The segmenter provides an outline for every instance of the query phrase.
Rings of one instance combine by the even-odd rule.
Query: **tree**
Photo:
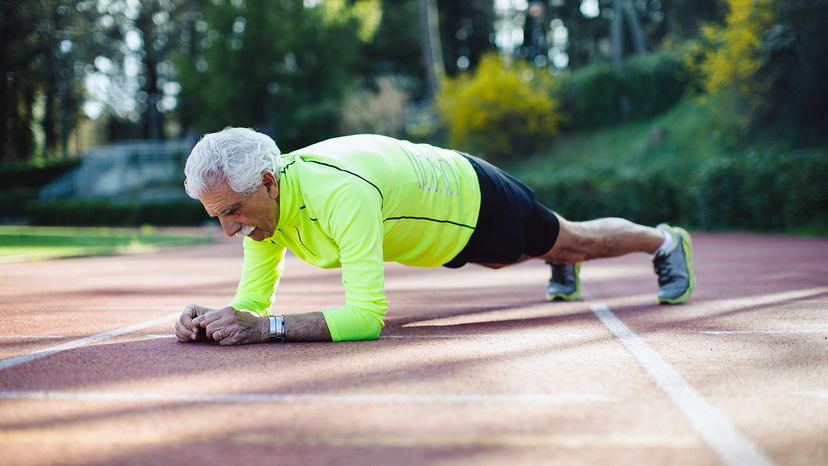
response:
[[[624,50],[633,50],[638,54],[655,49],[664,39],[685,40],[697,36],[700,23],[720,19],[724,11],[724,0],[701,0],[690,2],[682,0],[549,0],[549,17],[560,19],[568,32],[568,67],[575,69],[597,61],[623,61]]]
[[[36,16],[31,5],[23,5],[17,2],[7,1],[0,1],[0,79],[0,109],[2,120],[0,127],[0,162],[6,162],[20,160],[30,155],[34,145],[33,135],[30,129],[32,118],[31,110],[34,103],[34,86],[36,73],[35,60],[41,46],[36,39],[34,23]]]
[[[438,13],[436,5],[436,0],[419,0],[419,14],[421,29],[421,38],[423,61],[426,71],[426,95],[429,100],[434,98],[438,91],[438,87],[441,80],[445,75],[444,59],[439,29],[439,24]]]
[[[229,125],[254,127],[273,135],[282,146],[291,147],[307,144],[331,135],[338,126],[341,100],[354,84],[360,65],[361,44],[371,39],[379,23],[379,3],[372,1],[349,3],[332,1],[305,7],[303,0],[293,0],[276,3],[265,0],[248,0],[244,2],[218,2],[207,4],[193,25],[199,36],[195,43],[196,54],[178,53],[174,60],[177,78],[181,85],[179,113],[183,125],[197,131],[215,131]]]
[[[363,57],[361,75],[371,78],[383,75],[391,75],[404,78],[408,83],[408,92],[417,98],[424,94],[424,81],[426,74],[422,50],[420,23],[411,20],[419,15],[419,0],[383,0],[382,7],[383,12],[382,19],[372,40],[364,44],[360,55]]]
[[[796,143],[804,146],[828,142],[828,83],[828,57],[825,53],[825,45],[828,41],[828,0],[777,0],[773,7],[773,21],[763,32],[760,46],[761,62],[753,78],[762,96],[760,110],[754,117],[754,123],[759,127],[781,126],[794,133]]]
[[[453,76],[459,71],[475,68],[483,55],[492,50],[494,46],[492,39],[495,18],[494,9],[494,4],[492,0],[469,0],[463,1],[437,0],[440,20],[440,34],[446,75]]]
[[[65,156],[68,152],[68,139],[77,126],[80,107],[84,97],[84,80],[91,70],[96,56],[115,53],[115,44],[119,44],[117,34],[108,22],[100,21],[102,14],[95,1],[40,0],[28,2],[0,1],[0,35],[2,39],[0,50],[0,89],[0,161],[24,160],[33,155],[35,148],[35,127],[42,129],[44,150],[48,154],[61,153]],[[37,112],[43,113],[39,119],[34,116]]]

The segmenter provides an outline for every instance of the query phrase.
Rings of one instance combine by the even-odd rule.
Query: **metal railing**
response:
[[[137,199],[183,197],[183,169],[193,141],[184,140],[146,141],[125,141],[89,150],[83,158],[80,166],[54,180],[41,189],[39,196],[41,200],[88,198]]]

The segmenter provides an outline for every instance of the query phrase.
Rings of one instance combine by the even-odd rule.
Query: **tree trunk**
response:
[[[57,97],[58,87],[57,79],[59,74],[59,71],[54,49],[56,40],[54,34],[62,29],[58,17],[54,9],[50,9],[51,21],[51,31],[44,50],[44,66],[41,74],[45,84],[43,88],[45,104],[42,126],[44,134],[44,155],[53,155],[56,150],[57,140],[56,121],[55,117],[56,111],[55,106]]]
[[[55,63],[51,53],[47,53],[45,75],[44,97],[45,103],[42,123],[42,127],[44,134],[44,155],[54,155],[57,143],[57,136],[55,115],[56,111],[55,107],[57,95],[57,90],[56,75],[58,72],[55,68]]]
[[[622,4],[623,0],[613,0],[613,16],[611,20],[610,29],[611,62],[615,70],[618,71],[622,68],[624,60],[624,47],[623,24],[623,11]]]
[[[143,35],[143,51],[144,79],[143,91],[146,95],[146,110],[143,116],[143,137],[155,140],[162,138],[161,118],[157,106],[160,99],[160,91],[158,87],[158,58],[153,45],[154,39],[152,16],[156,10],[154,2],[144,2],[136,22]]]
[[[0,2],[0,44],[4,44],[0,49],[0,166],[11,159],[11,146],[9,138],[9,125],[13,118],[12,114],[11,93],[7,77],[11,69],[9,62],[9,48],[10,38],[12,37],[11,24],[15,20],[13,8],[10,2]]]
[[[21,83],[17,82],[23,85],[19,87],[17,95],[14,100],[16,107],[13,111],[14,128],[12,154],[9,160],[21,161],[25,161],[33,154],[34,146],[34,140],[32,128],[32,110],[34,106],[35,96],[35,90],[32,82]]]
[[[438,91],[440,81],[445,74],[442,52],[439,33],[438,14],[436,4],[436,0],[419,0],[420,9],[421,38],[423,53],[423,58],[427,73],[427,90],[426,95],[429,100],[434,98]]]
[[[635,52],[635,54],[642,54],[646,53],[646,43],[645,38],[637,12],[631,0],[623,0],[623,8],[624,16],[626,17],[632,40]]]
[[[624,62],[623,6],[623,3],[627,0],[613,0],[613,15],[610,27],[611,55],[613,68],[618,72],[622,70]],[[622,88],[618,97],[619,112],[623,121],[627,121],[630,114],[630,102],[628,97]]]

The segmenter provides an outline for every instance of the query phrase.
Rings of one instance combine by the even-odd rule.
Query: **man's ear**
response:
[[[267,171],[262,173],[262,182],[268,192],[269,196],[274,200],[279,197],[279,184],[272,172]]]

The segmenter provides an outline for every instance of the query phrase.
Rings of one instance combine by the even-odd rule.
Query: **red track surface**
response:
[[[230,300],[238,278],[242,253],[239,240],[139,256],[72,259],[0,265],[0,427],[0,463],[26,465],[63,464],[677,464],[746,464],[757,459],[788,465],[828,464],[828,240],[760,236],[695,234],[697,293],[687,305],[667,307],[655,305],[656,284],[648,258],[642,255],[588,263],[581,269],[585,302],[548,304],[544,299],[546,267],[538,261],[496,271],[475,267],[423,270],[388,264],[386,286],[391,308],[382,338],[371,342],[224,347],[208,344],[179,344],[172,336],[172,321],[75,344],[69,349],[20,363],[19,356],[170,315],[191,302],[219,306]],[[276,307],[280,313],[304,312],[342,303],[339,272],[318,270],[290,257]],[[641,340],[621,340],[598,316],[604,304]],[[733,433],[746,443],[721,441]],[[670,383],[670,373],[687,385]]]

